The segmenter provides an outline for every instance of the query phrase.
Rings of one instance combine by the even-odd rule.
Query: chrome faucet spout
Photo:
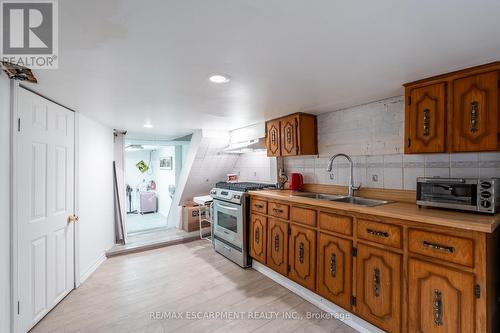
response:
[[[327,169],[327,172],[331,172],[333,167],[333,163],[336,158],[338,157],[342,157],[346,158],[349,163],[350,172],[349,176],[348,195],[350,197],[354,196],[354,191],[359,189],[359,187],[354,186],[353,167],[353,162],[350,156],[346,154],[342,153],[338,153],[338,154],[333,155],[330,159]]]

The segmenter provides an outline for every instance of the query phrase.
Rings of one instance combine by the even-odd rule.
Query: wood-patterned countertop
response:
[[[345,203],[294,196],[292,191],[288,190],[260,190],[256,191],[250,191],[248,194],[276,200],[287,201],[291,203],[308,205],[345,211],[383,217],[419,222],[431,225],[443,226],[487,233],[493,233],[500,223],[500,214],[490,215],[477,214],[433,208],[420,208],[415,204],[396,202],[374,207],[369,207]]]

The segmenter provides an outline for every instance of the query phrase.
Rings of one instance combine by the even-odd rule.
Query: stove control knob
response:
[[[488,208],[492,205],[491,204],[490,202],[486,200],[482,200],[481,202],[481,206],[484,208]]]
[[[235,199],[240,199],[241,197],[241,196],[236,194],[232,197]]]

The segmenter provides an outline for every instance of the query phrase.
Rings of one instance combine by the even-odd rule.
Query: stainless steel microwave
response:
[[[493,214],[497,213],[500,209],[500,178],[463,178],[419,177],[417,180],[417,205],[422,206],[438,207],[458,210],[471,211]]]

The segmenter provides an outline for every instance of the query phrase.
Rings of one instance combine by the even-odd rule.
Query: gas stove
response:
[[[244,203],[243,202],[247,196],[246,192],[254,190],[264,189],[269,188],[275,188],[275,185],[271,184],[260,183],[244,182],[236,183],[220,182],[216,184],[216,187],[211,190],[210,195],[215,199],[217,199],[238,204]]]

